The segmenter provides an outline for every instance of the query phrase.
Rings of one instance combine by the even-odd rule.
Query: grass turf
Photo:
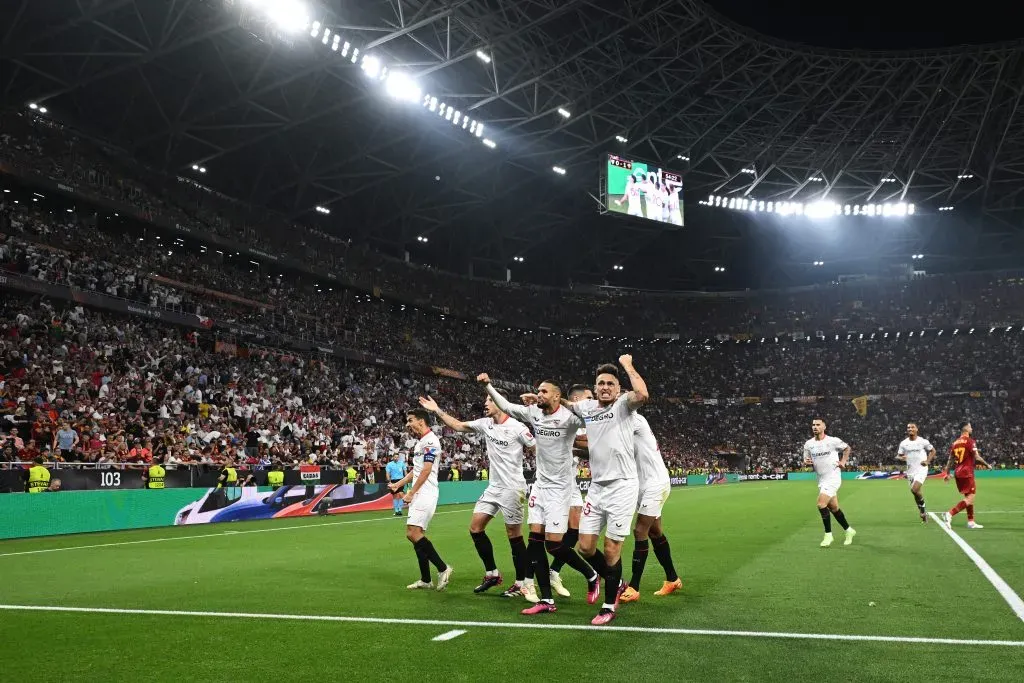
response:
[[[196,679],[211,681],[291,680],[369,675],[476,680],[531,676],[577,681],[595,676],[644,680],[884,680],[1002,680],[1024,664],[1024,648],[612,632],[515,629],[494,626],[352,623],[188,616],[3,611],[0,617],[0,639],[8,652],[34,655],[6,657],[1,680],[169,681]],[[652,596],[664,576],[653,554],[648,561],[640,602],[621,606],[616,626],[983,639],[1024,641],[1024,625],[965,554],[936,524],[921,525],[905,481],[850,481],[841,490],[842,507],[859,534],[853,546],[843,547],[841,530],[832,549],[818,548],[821,532],[812,482],[760,482],[674,490],[663,523],[686,589],[665,599]],[[527,603],[471,593],[483,571],[467,531],[471,505],[440,509],[427,535],[456,571],[448,593],[405,590],[418,571],[401,522],[388,513],[190,527],[0,542],[0,572],[6,603],[66,606],[491,622],[587,624],[596,609],[585,604],[583,579],[567,567],[562,576],[574,597],[559,601],[559,613],[530,619],[517,614]],[[1019,540],[1024,529],[1024,480],[980,480],[977,515],[985,530],[968,532],[962,513],[953,526],[1018,593],[1024,593],[1024,573]],[[958,499],[953,485],[930,480],[924,491],[931,509],[941,513]],[[500,567],[509,575],[511,563],[500,520],[488,529]],[[7,553],[165,538],[176,540],[19,555]],[[468,632],[452,640],[438,643],[430,639],[456,627]],[[624,559],[628,579],[632,541],[626,541]]]

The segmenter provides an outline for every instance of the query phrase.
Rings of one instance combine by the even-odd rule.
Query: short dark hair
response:
[[[815,416],[812,420],[812,422],[816,421],[820,421],[824,424],[828,424],[827,423],[826,419],[820,416]]]
[[[421,408],[412,408],[407,411],[407,416],[412,416],[421,420],[425,422],[429,422],[429,413],[425,409]]]
[[[617,365],[610,363],[606,363],[598,366],[596,370],[596,376],[603,374],[609,374],[613,376],[617,379],[619,379],[619,369]]]
[[[969,424],[970,426],[970,420],[965,420],[960,423],[960,430],[963,431]]]
[[[592,391],[591,387],[583,384],[575,384],[570,388],[568,396],[571,396],[577,393]]]
[[[562,391],[559,383],[552,379],[545,379],[540,382],[540,384],[546,383],[552,385],[561,395]]]

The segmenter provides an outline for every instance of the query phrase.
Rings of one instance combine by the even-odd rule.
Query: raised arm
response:
[[[632,356],[628,354],[623,354],[619,359],[620,364],[630,379],[632,389],[627,395],[627,400],[631,409],[635,409],[648,401],[649,395],[646,383],[633,366]]]
[[[485,385],[487,391],[495,405],[503,412],[521,421],[529,423],[530,419],[530,413],[526,406],[511,403],[494,388],[487,373],[482,373],[477,376],[477,381]]]
[[[468,432],[472,431],[468,424],[448,414],[440,408],[436,402],[429,396],[425,398],[421,397],[418,399],[421,406],[426,410],[437,415],[440,420],[447,426],[457,432]]]

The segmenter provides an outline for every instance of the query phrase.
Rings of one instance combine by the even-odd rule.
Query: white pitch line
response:
[[[696,629],[630,626],[605,626],[597,627],[581,624],[526,622],[496,622],[363,617],[347,616],[284,614],[276,613],[266,614],[235,612],[166,610],[47,606],[0,604],[0,610],[18,611],[109,614],[120,615],[167,616],[325,622],[428,626],[445,626],[466,628],[499,628],[533,630],[607,632],[695,636],[718,636],[775,639],[902,643],[936,645],[1024,647],[1024,641],[963,639],[900,636],[774,632],[768,631],[738,631],[715,629]]]
[[[433,638],[432,641],[446,641],[451,640],[467,632],[464,630],[460,630],[456,629],[448,631]]]
[[[935,512],[928,513],[977,566],[1011,608],[1019,619],[1024,620],[1024,601],[966,541],[946,524],[942,520]]]
[[[4,553],[0,553],[0,557],[5,557],[48,553],[64,551],[111,547],[162,542],[209,538],[223,538],[227,536],[316,528],[330,526],[356,524],[374,522],[394,522],[395,516],[377,518],[328,522],[317,524],[310,524],[247,530],[227,530],[216,533],[206,534],[187,535],[130,541],[84,545]],[[465,512],[467,508],[457,510],[450,510],[435,513],[435,516]]]

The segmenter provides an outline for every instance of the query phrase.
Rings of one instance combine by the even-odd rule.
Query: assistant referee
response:
[[[386,466],[386,474],[391,484],[395,484],[401,481],[406,475],[406,467],[405,463],[401,461],[401,453],[396,453],[393,458]],[[393,504],[394,516],[401,517],[404,503],[403,498],[404,492],[400,489],[393,493]]]

